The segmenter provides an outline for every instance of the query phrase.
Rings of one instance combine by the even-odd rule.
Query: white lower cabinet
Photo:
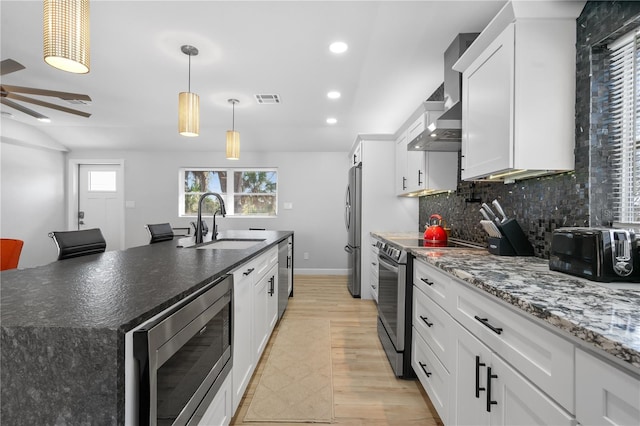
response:
[[[252,349],[253,339],[253,302],[254,282],[252,274],[255,272],[255,261],[251,261],[233,272],[234,280],[234,285],[233,302],[234,306],[233,325],[233,365],[232,369],[233,399],[233,410],[236,410],[248,385],[255,367],[254,357]]]
[[[640,380],[577,348],[576,353],[576,418],[581,425],[588,426],[613,425],[640,425]]]
[[[414,270],[412,367],[445,425],[574,425],[574,345],[504,305],[490,295],[486,295],[454,277],[420,259],[414,259]]]
[[[456,323],[456,356],[455,379],[456,405],[455,414],[449,424],[462,425],[565,425],[570,426],[575,424],[573,416],[567,412],[535,386],[521,374],[510,366],[498,355],[490,349],[463,327]]]
[[[267,307],[267,291],[270,287],[268,280],[270,272],[274,271],[277,278],[277,258],[278,253],[277,246],[244,264],[233,271],[234,282],[233,303],[233,349],[232,386],[232,397],[233,413],[236,410],[244,394],[273,328],[275,321],[267,323],[267,311],[273,311],[273,307]],[[275,316],[277,321],[277,295],[275,295]],[[259,296],[259,289],[264,291]],[[277,282],[274,286],[277,290]]]
[[[415,286],[420,288],[423,292],[446,311],[450,311],[453,307],[453,296],[452,292],[453,286],[451,282],[451,278],[446,273],[431,266],[420,260],[415,260],[413,270],[413,282]]]
[[[232,397],[232,375],[229,375],[225,380],[211,403],[205,412],[198,424],[200,426],[218,426],[229,425],[233,416]]]
[[[413,322],[414,332],[418,332],[428,344],[430,348],[447,370],[451,369],[454,360],[452,343],[453,337],[451,332],[454,322],[451,316],[422,291],[420,287],[414,285],[413,306]]]
[[[574,347],[573,343],[551,332],[503,304],[496,298],[465,283],[454,281],[455,309],[451,311],[453,318],[485,344],[500,354],[501,357],[570,412],[574,412]]]
[[[453,405],[451,400],[453,396],[451,392],[453,388],[449,372],[442,364],[418,331],[414,327],[413,331],[412,354],[411,358],[412,366],[417,376],[444,424],[452,424],[450,420],[450,411]]]
[[[379,250],[376,244],[377,240],[372,237],[370,241],[371,243],[371,250],[370,273],[370,290],[374,301],[377,303],[378,301],[379,270],[378,259]]]
[[[272,331],[277,321],[277,286],[278,274],[277,265],[275,265],[255,284],[254,295],[255,306],[254,313],[254,342],[253,349],[255,358],[257,363],[263,353]]]

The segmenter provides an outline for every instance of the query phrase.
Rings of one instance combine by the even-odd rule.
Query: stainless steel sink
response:
[[[217,240],[195,247],[197,249],[248,249],[266,240],[264,239],[237,239],[221,239]]]

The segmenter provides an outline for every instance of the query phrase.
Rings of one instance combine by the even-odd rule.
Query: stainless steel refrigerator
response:
[[[362,166],[359,164],[350,168],[349,173],[349,182],[346,190],[345,201],[345,223],[348,235],[348,240],[345,249],[348,255],[348,279],[347,283],[348,289],[353,297],[361,297],[361,249],[360,245],[361,237],[361,192]]]

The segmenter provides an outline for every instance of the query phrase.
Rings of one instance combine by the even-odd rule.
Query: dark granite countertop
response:
[[[1,276],[1,327],[53,327],[118,329],[125,332],[195,291],[213,279],[222,276],[279,241],[289,236],[292,232],[278,231],[226,231],[219,234],[218,238],[265,238],[264,242],[248,249],[232,250],[198,250],[191,248],[178,248],[179,243],[185,246],[193,243],[193,237],[159,243],[54,262],[40,267],[2,272]]]
[[[403,247],[415,256],[471,285],[497,297],[515,308],[535,317],[571,336],[584,347],[601,351],[610,359],[634,373],[640,374],[640,288],[640,283],[603,284],[549,270],[547,260],[533,257],[516,257],[492,255],[487,250],[458,248],[432,249],[412,247]],[[371,233],[374,237],[397,245],[398,241],[409,236],[417,238],[419,234],[393,233]]]
[[[194,243],[192,237],[60,261],[29,269],[4,271],[0,275],[1,361],[0,370],[1,398],[0,416],[4,424],[123,424],[124,415],[124,333],[179,301],[218,277],[225,275],[237,267],[293,234],[289,231],[224,231],[217,238],[265,239],[251,248],[228,250],[200,250],[186,246]]]

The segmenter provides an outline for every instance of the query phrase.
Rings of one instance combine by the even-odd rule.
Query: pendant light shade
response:
[[[89,0],[43,0],[43,53],[45,62],[56,68],[73,73],[81,74],[88,73],[90,68]]]
[[[226,132],[226,158],[232,160],[238,160],[240,156],[240,136],[239,132],[235,131],[235,104],[240,102],[236,99],[229,99],[228,102],[233,104],[232,105],[233,110],[232,115],[232,130]]]
[[[179,95],[179,133],[184,136],[194,137],[199,135],[199,97],[197,94],[189,92],[181,92]]]
[[[194,137],[199,135],[199,97],[197,94],[190,92],[190,80],[191,56],[194,56],[198,54],[197,48],[187,45],[183,45],[180,50],[185,54],[189,56],[189,69],[188,92],[183,92],[179,93],[179,118],[178,122],[179,132],[182,136]]]

